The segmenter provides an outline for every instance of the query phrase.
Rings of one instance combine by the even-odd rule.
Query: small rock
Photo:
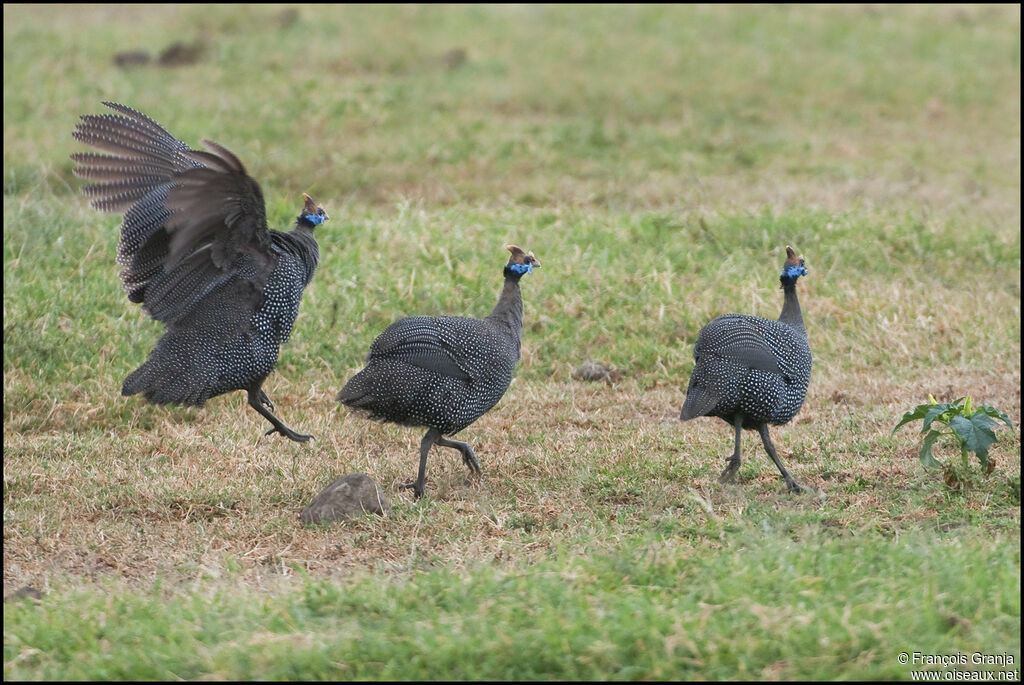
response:
[[[441,57],[442,63],[449,69],[455,69],[461,66],[466,62],[468,55],[465,49],[461,48],[457,48],[446,51]]]
[[[199,41],[189,45],[179,41],[172,44],[165,49],[160,55],[158,59],[158,65],[165,67],[172,67],[193,64],[199,60],[204,49],[203,44]]]
[[[10,594],[4,598],[4,602],[28,599],[40,600],[43,596],[42,592],[30,586],[26,585]]]
[[[616,382],[621,379],[621,373],[612,367],[607,367],[592,361],[587,361],[575,370],[571,376],[575,379],[593,382],[603,380],[609,384]]]
[[[369,513],[385,516],[391,512],[391,503],[374,480],[362,473],[352,473],[336,480],[321,491],[303,510],[300,517],[304,523],[314,523],[341,520]]]
[[[964,632],[969,632],[972,626],[971,622],[966,619],[950,613],[946,613],[946,620],[947,624],[950,629],[958,629]]]
[[[299,20],[300,16],[298,11],[292,7],[279,12],[276,16],[276,20],[280,28],[287,28]]]
[[[115,54],[113,59],[116,66],[126,68],[145,65],[149,63],[151,58],[148,52],[141,50],[134,50]]]

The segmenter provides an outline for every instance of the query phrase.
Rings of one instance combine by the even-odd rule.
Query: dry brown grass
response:
[[[329,392],[297,394],[296,384],[277,380],[275,397],[294,424],[318,436],[308,447],[257,436],[263,428],[238,395],[213,401],[201,412],[139,407],[151,425],[143,431],[129,423],[83,439],[74,430],[99,409],[87,403],[65,402],[51,407],[47,433],[8,433],[5,442],[4,594],[27,584],[41,589],[109,577],[146,586],[158,577],[172,583],[224,577],[258,587],[273,586],[302,568],[314,575],[340,575],[375,570],[401,574],[435,564],[453,568],[489,561],[532,562],[558,549],[587,554],[654,525],[662,517],[677,517],[699,527],[709,520],[735,523],[762,506],[808,516],[842,535],[877,529],[896,535],[907,526],[944,521],[949,509],[936,475],[920,467],[912,432],[888,437],[905,397],[967,393],[1007,410],[1017,426],[1020,420],[1019,375],[941,367],[927,379],[895,385],[874,374],[813,378],[806,407],[792,425],[773,430],[783,460],[810,493],[789,497],[752,433],[744,438],[746,461],[740,485],[720,486],[715,478],[731,443],[731,431],[718,420],[677,421],[682,389],[669,383],[641,389],[637,383],[515,382],[502,404],[464,432],[482,461],[483,478],[473,482],[453,450],[433,451],[428,462],[428,496],[417,504],[399,485],[415,476],[419,431],[371,423],[331,406]],[[368,518],[331,527],[302,527],[297,518],[302,507],[334,477],[357,470],[379,481],[396,505],[391,519]],[[1019,439],[1003,429],[994,455],[999,469],[962,504],[1008,526],[1019,525],[1019,505],[991,504],[993,485],[1020,473]],[[139,402],[110,396],[104,402]]]

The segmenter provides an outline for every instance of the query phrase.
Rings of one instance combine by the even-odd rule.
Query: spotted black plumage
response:
[[[122,282],[130,301],[142,304],[147,313],[167,328],[146,362],[124,380],[122,395],[141,393],[150,403],[201,406],[210,398],[234,390],[247,390],[250,405],[273,425],[268,434],[276,432],[299,442],[312,437],[294,432],[272,414],[273,405],[262,389],[263,381],[276,366],[280,345],[288,340],[304,289],[313,277],[320,255],[313,231],[328,215],[307,195],[294,229],[287,233],[267,229],[262,189],[230,151],[211,141],[203,141],[208,151],[192,150],[145,115],[121,104],[103,103],[120,114],[85,115],[72,134],[77,140],[114,154],[73,153],[76,175],[95,181],[82,189],[98,210],[124,212],[117,257]]]
[[[778,321],[747,315],[729,314],[718,317],[701,330],[694,351],[695,363],[680,418],[686,420],[701,416],[716,416],[727,422],[735,428],[735,449],[719,479],[723,482],[732,481],[740,466],[740,438],[742,429],[757,429],[767,452],[779,469],[791,491],[801,490],[779,460],[769,435],[768,424],[781,425],[791,420],[802,407],[810,378],[812,360],[795,287],[799,276],[806,274],[804,260],[787,247],[787,257],[780,280],[784,291],[784,305]]]
[[[418,479],[404,486],[412,488],[418,499],[424,492],[427,453],[434,444],[460,450],[465,465],[473,472],[480,473],[479,464],[469,444],[444,438],[464,429],[496,404],[508,389],[519,356],[523,309],[519,281],[523,274],[541,265],[533,256],[514,246],[507,246],[512,255],[504,270],[505,283],[497,304],[485,320],[448,316],[415,316],[402,319],[389,326],[372,344],[366,367],[350,379],[336,397],[339,401],[375,420],[429,428],[421,443]]]

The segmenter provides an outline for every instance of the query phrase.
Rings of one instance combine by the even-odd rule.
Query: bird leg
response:
[[[770,439],[768,425],[764,422],[758,428],[765,450],[778,468],[786,482],[790,492],[798,493],[803,490],[794,480],[786,470],[782,464]]]
[[[313,436],[305,434],[299,434],[290,429],[267,409],[267,404],[273,409],[273,405],[261,388],[261,384],[248,387],[248,401],[249,405],[265,418],[272,423],[274,427],[266,432],[266,436],[276,432],[296,442],[306,442]]]
[[[419,467],[417,480],[405,483],[402,487],[404,489],[413,489],[415,499],[421,498],[424,493],[427,454],[434,443],[442,439],[440,433],[437,429],[430,428],[424,436],[421,442]]]
[[[472,449],[467,443],[439,437],[437,445],[457,449],[461,452],[463,461],[471,473],[480,474],[481,470],[478,462]]]
[[[727,465],[720,475],[719,480],[720,483],[730,483],[734,481],[741,465],[741,436],[743,419],[742,415],[737,415],[734,420],[735,436],[735,447],[733,455],[727,461]]]

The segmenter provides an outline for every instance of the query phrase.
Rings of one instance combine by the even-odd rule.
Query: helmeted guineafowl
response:
[[[795,287],[799,277],[807,273],[803,259],[787,246],[787,256],[780,279],[784,295],[784,304],[778,321],[748,315],[730,314],[720,316],[701,329],[694,350],[695,363],[680,418],[686,420],[701,416],[716,416],[727,422],[735,428],[735,449],[720,477],[720,483],[733,480],[741,465],[741,429],[758,429],[766,451],[777,466],[791,491],[801,489],[783,466],[770,439],[768,424],[780,425],[792,420],[803,404],[811,373],[812,359]]]
[[[504,268],[504,286],[498,301],[490,315],[483,320],[451,316],[415,316],[402,319],[389,326],[372,344],[365,368],[351,378],[337,396],[339,401],[375,420],[429,428],[421,442],[418,478],[402,487],[413,489],[416,499],[424,494],[427,453],[434,444],[460,450],[464,464],[473,472],[480,473],[480,466],[469,444],[445,438],[464,429],[496,404],[510,385],[519,356],[523,309],[519,282],[522,276],[541,264],[532,255],[510,244],[511,257]]]
[[[201,406],[210,398],[234,390],[247,390],[249,404],[274,426],[266,434],[277,432],[295,441],[306,441],[312,436],[295,433],[271,413],[274,407],[261,386],[277,363],[280,345],[287,341],[297,315],[301,295],[312,277],[320,256],[313,229],[329,217],[307,194],[294,229],[289,234],[268,229],[261,189],[231,152],[212,141],[203,141],[209,151],[193,151],[150,118],[122,104],[103,103],[120,114],[84,115],[73,134],[77,140],[113,154],[76,153],[74,174],[97,182],[82,189],[97,210],[124,212],[117,257],[122,282],[131,302],[141,303],[148,315],[166,325],[165,333],[142,366],[129,375],[122,385],[122,395],[141,393],[150,403]]]

